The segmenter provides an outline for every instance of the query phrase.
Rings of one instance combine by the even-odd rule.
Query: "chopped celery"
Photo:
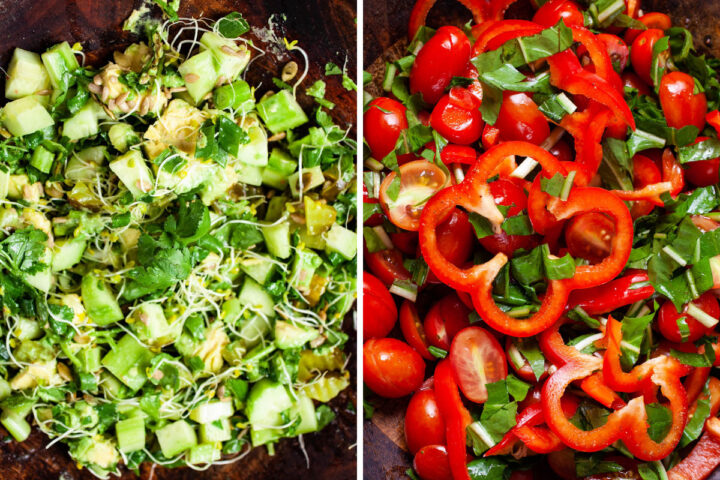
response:
[[[213,100],[217,109],[225,109],[229,108],[233,110],[251,111],[254,106],[254,97],[251,88],[248,83],[243,80],[238,80],[233,83],[216,88],[213,93]]]
[[[196,465],[209,464],[220,459],[221,457],[221,452],[215,444],[201,444],[191,448],[187,460],[189,464]]]
[[[123,420],[117,422],[115,426],[118,445],[119,450],[124,453],[128,453],[140,450],[145,447],[145,426],[143,417],[136,416]]]
[[[223,442],[232,439],[230,418],[222,418],[211,423],[207,423],[201,424],[199,428],[200,438],[203,443],[208,443]]]
[[[31,428],[30,424],[21,416],[14,412],[5,410],[0,415],[0,422],[16,441],[22,442],[28,438]]]

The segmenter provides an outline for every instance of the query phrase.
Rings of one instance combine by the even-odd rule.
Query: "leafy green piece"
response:
[[[622,332],[621,357],[620,357],[623,368],[629,369],[633,366],[640,356],[642,344],[648,327],[656,314],[653,313],[639,317],[625,317],[622,322],[621,330]]]
[[[497,121],[502,104],[503,98],[502,90],[488,84],[481,83],[483,92],[483,99],[480,110],[483,120],[486,123],[493,126]]]
[[[528,215],[522,214],[507,217],[503,222],[501,227],[503,231],[509,235],[522,235],[520,236],[532,235],[534,231]]]
[[[628,155],[630,159],[638,152],[650,149],[663,148],[666,143],[666,139],[664,138],[639,129],[635,129],[627,141]]]
[[[686,146],[678,148],[678,159],[679,163],[684,164],[692,162],[708,160],[714,159],[720,157],[720,141],[716,138],[709,138],[709,139],[701,141],[693,145]]]
[[[686,446],[701,436],[705,422],[710,415],[710,400],[707,398],[702,398],[697,400],[697,408],[687,423],[680,441],[680,447]]]
[[[179,19],[178,11],[180,7],[180,0],[171,0],[167,1],[163,0],[152,0],[155,4],[159,6],[163,12],[170,20],[175,21]]]
[[[560,258],[554,258],[550,253],[549,247],[546,243],[537,248],[542,250],[543,265],[546,277],[551,280],[560,280],[574,277],[576,266],[575,261],[569,253]]]
[[[609,137],[602,143],[603,151],[603,159],[598,171],[604,184],[611,189],[626,190],[633,190],[632,168],[631,159],[626,142],[613,138]]]
[[[648,434],[653,441],[660,442],[665,438],[672,424],[672,413],[669,408],[658,403],[645,404],[645,408],[649,426],[648,430]]]
[[[503,91],[522,92],[533,92],[552,93],[552,88],[550,85],[550,77],[549,73],[543,74],[531,79],[527,77],[510,64],[504,64],[496,70],[482,73],[479,78],[484,83]]]
[[[216,24],[219,33],[223,36],[230,39],[234,39],[242,35],[250,30],[250,27],[248,23],[239,12],[233,12],[218,20]]]
[[[15,274],[35,274],[47,268],[47,265],[42,262],[42,258],[45,252],[45,242],[48,237],[44,232],[33,227],[29,227],[15,232],[0,243],[0,266],[3,266]]]
[[[605,454],[600,453],[586,455],[582,454],[575,454],[576,470],[576,474],[578,478],[583,478],[592,475],[596,475],[606,473],[620,472],[625,469],[619,464],[615,462],[607,461],[603,460]]]
[[[217,129],[218,133],[217,142],[219,147],[226,152],[234,157],[238,155],[240,145],[249,143],[250,139],[246,132],[234,122],[224,115],[220,115],[217,119]]]
[[[524,339],[519,339],[514,343],[522,355],[528,362],[537,380],[539,380],[545,370],[545,358],[540,349],[536,340]]]
[[[489,457],[485,458],[479,458],[472,461],[468,464],[468,473],[470,476],[471,480],[505,480],[505,473],[507,472],[508,466],[507,462],[503,459],[498,457]]]

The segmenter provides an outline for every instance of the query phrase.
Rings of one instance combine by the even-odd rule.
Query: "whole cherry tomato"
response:
[[[404,254],[412,256],[417,252],[418,236],[417,232],[407,231],[400,230],[389,234],[389,236],[394,246]]]
[[[565,233],[565,238],[568,250],[573,257],[578,257],[586,259],[592,263],[599,263],[610,253],[612,240],[615,234],[615,227],[613,222],[606,216],[600,213],[591,212],[578,215],[574,217],[568,222]]]
[[[658,29],[664,31],[668,30],[672,25],[672,21],[670,17],[664,13],[654,12],[650,12],[640,17],[638,20],[648,28]],[[628,29],[625,34],[625,41],[630,44],[645,30],[638,29]]]
[[[407,446],[411,454],[415,454],[423,447],[436,444],[440,445],[445,444],[445,424],[443,418],[436,401],[434,390],[432,388],[424,389],[422,388],[413,395],[407,407],[404,424],[404,430]]]
[[[720,180],[720,158],[716,158],[714,159],[706,160],[687,163],[685,166],[685,178],[692,184],[697,187],[703,187],[717,184]],[[708,139],[708,137],[698,137],[694,143],[695,144]]]
[[[417,473],[421,480],[452,480],[453,477],[451,472],[448,454],[445,445],[429,445],[420,449],[415,455],[413,463],[413,468]]]
[[[494,126],[500,130],[500,137],[506,141],[525,141],[539,145],[548,137],[550,131],[547,119],[530,96],[523,92],[519,93],[504,91],[503,100],[497,120]]]
[[[625,71],[622,75],[622,81],[624,87],[628,87],[634,89],[638,91],[639,95],[651,95],[652,93],[651,89],[648,86],[641,78],[634,73],[630,71]]]
[[[616,35],[602,33],[597,35],[597,37],[604,45],[611,59],[613,67],[618,73],[622,73],[625,69],[628,63],[630,52],[628,45]]]
[[[502,178],[490,183],[490,192],[493,194],[496,205],[511,206],[505,217],[512,217],[522,212],[527,206],[527,197],[523,188],[509,178]],[[517,250],[521,248],[529,249],[533,247],[537,244],[537,240],[535,236],[529,236],[509,235],[502,231],[501,233],[479,239],[479,241],[484,248],[493,254],[504,253],[511,256]]]
[[[694,342],[712,330],[687,313],[687,304],[683,309],[683,311],[679,313],[671,301],[666,301],[659,310],[658,319],[658,327],[662,335],[667,339],[676,343]],[[715,319],[720,318],[720,306],[717,300],[711,292],[706,292],[691,303]],[[677,321],[684,316],[689,332],[686,338],[682,338]]]
[[[664,31],[652,28],[643,32],[633,41],[631,51],[630,57],[633,68],[639,77],[648,85],[653,86],[653,81],[651,75],[652,62],[653,56],[653,48],[656,42],[664,36]]]
[[[687,125],[694,125],[700,130],[704,129],[707,110],[707,100],[704,93],[696,90],[695,81],[693,77],[685,73],[677,71],[666,74],[662,77],[659,89],[659,96],[662,109],[667,121],[668,126],[679,129]]]
[[[449,141],[461,145],[469,145],[479,139],[482,133],[484,124],[479,108],[480,104],[475,96],[465,89],[454,86],[449,93],[441,98],[433,109],[431,116],[431,126]]]
[[[432,306],[425,317],[424,324],[424,330],[429,343],[434,346],[449,351],[452,340],[459,331],[470,325],[469,318],[471,311],[458,297],[456,294],[452,293],[442,298]]]
[[[385,398],[399,398],[410,394],[420,387],[424,380],[425,364],[421,356],[407,344],[393,338],[382,338],[365,341],[363,348],[363,371],[365,384],[375,393]]]
[[[393,248],[371,253],[366,251],[364,256],[366,264],[372,273],[382,281],[385,285],[389,286],[398,280],[408,280],[412,277],[403,264],[403,257],[400,251]]]
[[[435,34],[418,52],[410,73],[410,90],[413,94],[420,92],[425,102],[432,104],[437,103],[449,85],[454,76],[459,76],[465,69],[470,57],[470,41],[463,31],[453,26],[442,26]]]
[[[470,326],[459,332],[453,340],[450,350],[449,358],[453,369],[454,375],[463,394],[470,400],[476,403],[484,403],[487,399],[487,394],[486,384],[505,379],[507,375],[507,363],[504,351],[496,338],[486,330],[477,326]]]
[[[532,470],[517,470],[510,475],[509,480],[534,480],[534,475]]]
[[[582,27],[584,24],[584,16],[577,3],[569,0],[550,0],[541,6],[534,15],[532,21],[546,27],[553,27],[562,19],[567,26],[574,27]]]
[[[560,139],[554,146],[549,149],[549,152],[555,156],[559,162],[570,162],[574,160],[574,154],[572,148],[566,140]]]
[[[364,304],[363,319],[363,338],[366,340],[373,338],[381,338],[387,336],[394,326],[398,315],[397,308],[391,294],[381,281],[367,272],[364,272],[363,279],[363,300]]]
[[[406,113],[406,107],[397,101],[386,97],[379,97],[370,102],[364,116],[363,122],[364,128],[364,137],[374,158],[378,160],[382,160],[386,156],[395,149],[396,144],[400,134],[404,130],[408,128]]]
[[[402,304],[400,310],[400,327],[404,337],[408,344],[420,354],[424,358],[428,360],[433,360],[434,358],[427,348],[427,339],[425,334],[422,320],[420,318],[414,303],[406,299]]]
[[[469,221],[468,215],[460,209],[454,209],[448,218],[436,228],[436,232],[438,243],[438,248],[441,254],[450,262],[458,266],[462,265],[468,258],[472,252],[475,245],[475,233],[473,228]]]

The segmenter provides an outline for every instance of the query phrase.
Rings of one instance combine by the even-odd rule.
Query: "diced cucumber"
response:
[[[225,81],[231,82],[242,72],[247,65],[250,59],[250,52],[244,44],[239,46],[233,41],[220,36],[212,32],[205,32],[201,38],[200,43],[211,51],[218,67],[218,75],[225,78]]]
[[[109,164],[110,169],[114,172],[134,197],[138,198],[151,191],[153,187],[153,178],[152,173],[148,167],[141,153],[136,150],[131,150],[117,158]]]
[[[248,319],[244,320],[241,325],[240,332],[241,341],[247,351],[248,350],[258,345],[271,330],[271,326],[269,321],[259,315],[253,315]]]
[[[210,464],[220,459],[221,457],[221,450],[214,444],[201,444],[191,448],[187,460],[188,464],[195,465],[199,465]]]
[[[49,76],[53,87],[61,91],[67,90],[70,82],[71,73],[80,67],[71,48],[67,42],[63,42],[54,46],[41,55],[42,60]]]
[[[228,165],[225,169],[218,168],[218,174],[214,176],[204,184],[201,195],[201,199],[205,205],[209,205],[219,198],[223,197],[229,188],[239,181],[239,175],[233,167]]]
[[[195,55],[189,58],[178,67],[178,71],[183,77],[189,94],[197,105],[203,97],[212,90],[215,85],[218,78],[217,68],[211,50],[206,50]]]
[[[216,108],[221,109],[231,108],[233,111],[248,112],[254,108],[255,102],[252,90],[248,83],[243,80],[238,80],[228,85],[224,85],[215,89],[213,93],[213,99]]]
[[[277,320],[275,326],[275,344],[280,349],[287,349],[300,348],[306,343],[315,339],[319,336],[319,330],[297,326],[285,321]]]
[[[131,125],[124,123],[116,123],[108,130],[108,136],[113,147],[122,153],[126,152],[130,146],[134,145],[140,142],[140,138],[139,137]]]
[[[244,164],[258,167],[262,167],[268,164],[268,143],[266,131],[261,127],[256,125],[248,127],[247,132],[250,140],[248,143],[240,145],[237,157]]]
[[[203,424],[200,425],[199,429],[201,442],[206,443],[223,442],[232,439],[231,430],[231,423],[229,418],[222,418],[215,422]]]
[[[30,340],[35,339],[41,336],[43,332],[43,330],[40,325],[39,321],[32,319],[21,317],[17,319],[13,332],[16,337],[21,340]]]
[[[239,295],[238,299],[242,305],[245,305],[252,310],[257,311],[268,317],[274,317],[274,307],[275,303],[272,298],[256,281],[249,277],[246,277]]]
[[[45,108],[33,96],[27,96],[7,103],[2,111],[2,122],[9,132],[15,136],[22,136],[27,135],[54,125],[54,121]]]
[[[34,150],[34,151],[30,162],[31,166],[44,173],[49,173],[52,167],[55,158],[54,154],[41,145]]]
[[[317,250],[323,250],[326,246],[326,242],[322,235],[310,235],[308,232],[306,227],[301,227],[296,230],[297,234],[298,232],[300,242],[304,243],[306,247]]]
[[[289,257],[291,253],[290,236],[290,226],[288,221],[283,221],[276,225],[264,226],[261,228],[269,253],[279,258],[285,259]]]
[[[101,146],[96,146],[85,148],[77,153],[77,156],[83,161],[87,163],[91,162],[98,165],[103,165],[106,160],[107,151],[107,147],[103,145],[99,145]]]
[[[309,168],[303,168],[302,173],[302,187],[304,193],[323,184],[325,180],[320,165]],[[299,196],[300,184],[300,172],[296,172],[288,178],[292,195],[297,198]]]
[[[265,167],[262,171],[262,184],[279,190],[286,190],[288,183],[287,177],[275,171]]]
[[[98,173],[98,169],[95,163],[85,161],[77,154],[73,154],[68,161],[65,170],[65,174],[66,180],[70,180],[73,182],[89,182],[94,181]]]
[[[268,204],[264,220],[268,222],[274,222],[280,219],[283,215],[289,202],[287,197],[283,195],[275,195],[270,198]]]
[[[117,342],[116,348],[110,351],[102,360],[102,365],[118,379],[133,391],[137,391],[144,385],[147,380],[146,371],[153,356],[152,352],[139,343],[130,335],[127,334]]]
[[[296,408],[300,416],[301,421],[295,430],[298,435],[318,431],[318,425],[315,407],[312,399],[311,399],[302,393],[298,393]]]
[[[4,378],[0,378],[0,400],[3,400],[11,395],[12,391],[12,389],[9,383]]]
[[[286,389],[282,384],[265,378],[254,384],[248,397],[246,410],[251,427],[251,439],[254,447],[278,440],[282,435],[282,431],[276,428],[284,423],[281,414],[293,406],[293,402]]]
[[[235,164],[235,170],[237,174],[237,178],[239,182],[250,185],[256,186],[260,186],[262,183],[262,168],[257,166],[249,165],[241,161]]]
[[[45,293],[49,292],[53,281],[53,275],[50,266],[52,265],[53,257],[51,248],[46,247],[42,260],[46,267],[36,273],[30,275],[26,274],[24,276],[25,281],[32,286]]]
[[[304,196],[304,207],[306,223],[305,225],[309,235],[319,235],[330,229],[335,222],[337,215],[335,208],[327,203],[324,199],[315,200],[309,196]]]
[[[323,261],[321,257],[313,251],[309,249],[298,249],[295,254],[292,272],[289,280],[291,285],[297,288],[301,289],[309,287],[316,269],[322,265]]]
[[[96,324],[103,326],[122,320],[124,316],[119,306],[116,296],[106,284],[103,279],[93,272],[89,272],[83,276],[81,284],[81,292],[82,300],[88,315]]]
[[[124,420],[118,421],[115,426],[118,446],[119,450],[124,453],[128,453],[141,450],[145,447],[145,430],[144,419],[138,415]]]
[[[8,190],[7,196],[12,199],[21,199],[23,196],[23,190],[25,186],[29,186],[30,184],[28,176],[25,174],[18,175],[9,175]]]
[[[8,68],[8,74],[5,86],[5,95],[7,99],[13,100],[34,94],[39,91],[50,89],[50,79],[40,57],[37,53],[31,52],[19,48],[15,48],[14,52]]]
[[[274,262],[267,258],[261,257],[249,257],[251,258],[242,259],[239,264],[241,270],[246,274],[255,280],[261,285],[264,285],[268,280],[274,271],[276,266]]]
[[[0,200],[4,200],[8,195],[9,188],[10,182],[10,176],[9,172],[3,171],[5,170],[0,169]]]
[[[21,442],[25,441],[28,437],[31,431],[31,427],[24,417],[5,409],[0,416],[0,422],[16,441]]]
[[[357,253],[357,233],[342,226],[334,223],[325,236],[326,241],[326,245],[325,249],[327,253],[335,252],[341,255],[347,260],[353,259]]]
[[[133,329],[136,333],[141,341],[150,344],[154,344],[168,333],[169,328],[170,328],[161,305],[157,303],[146,302],[139,305],[128,318],[128,323],[131,323]]]
[[[52,272],[56,273],[70,268],[79,263],[87,246],[87,240],[82,236],[65,239],[55,240],[52,267]]]
[[[283,190],[288,186],[288,177],[296,171],[298,164],[288,153],[275,147],[271,152],[268,160],[268,164],[263,171],[263,183],[271,187]]]
[[[99,128],[97,112],[97,108],[94,101],[91,100],[71,117],[64,122],[62,134],[73,142],[87,137],[93,136],[99,133]]]
[[[232,401],[213,401],[199,405],[192,410],[189,415],[190,419],[202,424],[210,423],[220,419],[232,417],[234,411]]]
[[[155,433],[163,454],[167,458],[171,458],[197,445],[197,439],[196,434],[192,426],[184,420],[179,420],[158,429]]]
[[[90,348],[84,348],[77,353],[78,360],[80,361],[80,370],[85,373],[93,373],[100,369],[101,363],[102,349],[99,347],[94,347]]]
[[[308,118],[290,91],[284,89],[273,95],[266,97],[257,104],[257,111],[270,131],[274,134],[297,127],[307,122]]]

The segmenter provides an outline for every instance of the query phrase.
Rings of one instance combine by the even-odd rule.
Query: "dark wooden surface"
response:
[[[41,51],[59,41],[82,42],[90,64],[100,65],[109,59],[112,51],[138,40],[121,29],[123,21],[142,0],[0,0],[0,65],[6,67],[14,47],[18,46],[29,50]],[[270,16],[275,14],[274,30],[279,38],[297,39],[308,54],[311,61],[310,73],[302,86],[307,87],[320,77],[328,61],[342,66],[346,63],[350,75],[354,77],[356,61],[356,45],[355,0],[183,0],[180,15],[185,16],[218,18],[232,11],[240,11],[254,28],[267,28]],[[282,440],[278,446],[274,457],[269,457],[264,448],[256,449],[239,463],[198,472],[188,469],[143,468],[140,478],[166,480],[215,479],[221,480],[320,479],[348,480],[356,477],[356,416],[346,406],[356,404],[355,392],[351,388],[331,403],[339,418],[321,432],[313,435],[305,435],[304,440],[310,463],[309,469],[297,440]],[[22,444],[11,442],[0,444],[0,480],[93,479],[92,474],[77,469],[61,444],[45,450],[47,439],[39,431],[34,431],[30,438]],[[272,88],[271,80],[288,60],[295,59],[302,67],[303,62],[300,56],[280,52],[281,48],[271,48],[271,53],[253,64],[247,78],[252,84]],[[342,126],[354,126],[356,107],[354,92],[348,92],[340,85],[340,76],[327,78],[326,98],[337,104],[331,115]],[[346,321],[346,331],[352,336],[349,345],[356,345],[352,321]],[[301,103],[310,106],[312,101],[300,94]],[[273,47],[262,42],[251,34],[261,47]],[[131,473],[125,472],[123,479],[137,478]],[[351,367],[353,383],[357,372]],[[0,437],[5,438],[7,434],[0,428]]]
[[[365,396],[375,407],[375,413],[371,421],[364,421],[363,457],[364,477],[368,480],[398,480],[409,478],[403,473],[412,465],[412,457],[406,450],[403,429],[404,414],[409,398],[396,400],[382,399],[370,393]],[[374,94],[378,94],[386,61],[392,61],[407,54],[405,50],[409,15],[415,0],[364,0],[364,38],[363,67],[374,75],[374,83],[367,89]],[[642,0],[644,11],[659,11],[667,13],[673,18],[674,24],[683,26],[693,31],[697,50],[720,57],[720,0]],[[461,26],[471,19],[470,12],[456,0],[438,0],[428,17],[428,25],[435,28],[447,24]],[[531,18],[532,11],[528,0],[519,0],[508,12],[505,18]],[[555,479],[555,475],[547,469],[537,469],[535,480]],[[719,470],[709,480],[720,480]]]

